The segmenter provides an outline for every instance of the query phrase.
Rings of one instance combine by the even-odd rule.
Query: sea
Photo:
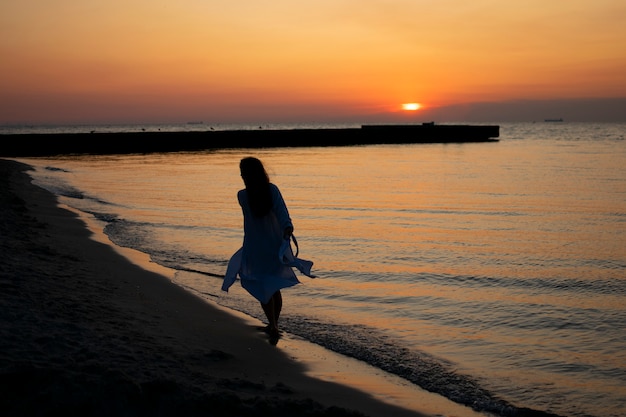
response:
[[[263,320],[261,306],[236,283],[227,294],[220,289],[229,258],[242,244],[242,213],[235,194],[243,187],[238,166],[241,157],[256,156],[264,162],[272,180],[281,190],[294,224],[301,258],[312,260],[315,279],[298,274],[301,284],[283,291],[284,307],[280,323],[283,331],[358,360],[489,416],[540,415],[626,417],[626,123],[539,122],[535,123],[500,123],[500,141],[487,143],[375,145],[361,146],[210,150],[195,152],[95,156],[81,155],[18,159],[33,166],[34,182],[57,195],[62,203],[95,218],[114,244],[147,253],[152,261],[175,270],[174,282],[200,297]],[[196,123],[178,125],[3,127],[0,133],[29,133],[204,130],[237,128],[356,127],[348,125],[211,126]]]

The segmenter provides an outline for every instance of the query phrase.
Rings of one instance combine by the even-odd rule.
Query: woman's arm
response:
[[[279,224],[283,231],[283,237],[287,238],[290,237],[294,230],[292,222],[286,205],[280,191],[276,186],[272,184],[271,187],[272,191],[273,205],[273,209],[279,223]]]

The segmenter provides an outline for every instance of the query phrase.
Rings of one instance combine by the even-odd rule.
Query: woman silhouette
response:
[[[269,177],[261,161],[253,156],[240,160],[240,171],[245,187],[236,194],[243,213],[244,227],[243,247],[237,251],[230,260],[222,288],[225,292],[234,282],[238,274],[243,287],[260,302],[268,321],[267,331],[273,344],[277,343],[279,336],[278,322],[283,304],[281,289],[293,286],[300,283],[291,266],[296,267],[309,276],[313,277],[310,273],[312,262],[294,257],[288,244],[294,229],[288,210],[278,187],[269,181]],[[286,246],[289,252],[282,257]]]

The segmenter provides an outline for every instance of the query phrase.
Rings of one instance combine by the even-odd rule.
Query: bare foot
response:
[[[270,344],[275,345],[277,345],[278,341],[280,337],[280,333],[277,327],[270,327],[268,330]]]

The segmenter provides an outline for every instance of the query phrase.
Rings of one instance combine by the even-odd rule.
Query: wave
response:
[[[540,410],[518,407],[495,395],[481,386],[480,382],[471,376],[457,372],[452,364],[423,352],[404,346],[401,341],[392,339],[375,328],[359,324],[345,324],[319,321],[311,317],[292,314],[281,318],[281,326],[284,331],[296,335],[337,353],[359,360],[384,371],[398,376],[426,390],[443,396],[457,403],[470,407],[476,411],[491,413],[500,416],[557,416]],[[217,280],[224,276],[201,267],[195,268],[187,265],[212,265],[226,261],[199,259],[188,253],[182,254],[170,249],[156,249],[151,243],[152,239],[144,224],[114,218],[105,228],[105,232],[115,244],[133,248],[149,254],[154,262],[178,271],[204,275]],[[220,304],[239,311],[262,320],[258,313],[258,306],[250,300],[229,297],[225,299],[195,286],[180,284],[188,290],[203,297],[210,297]],[[463,281],[469,277],[461,277]]]

